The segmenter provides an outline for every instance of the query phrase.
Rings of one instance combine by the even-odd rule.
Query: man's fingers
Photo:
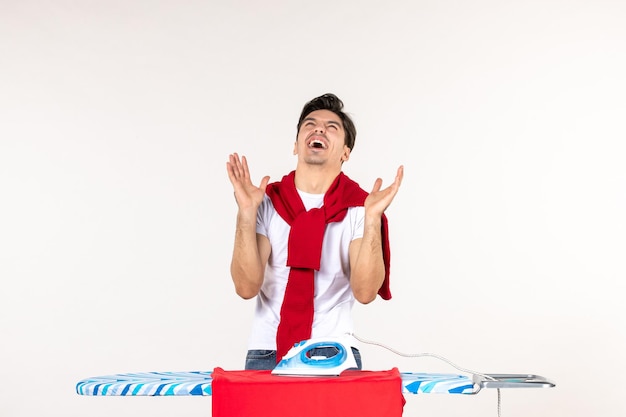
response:
[[[240,159],[239,155],[236,153],[234,153],[229,155],[229,166],[230,170],[229,173],[232,172],[233,178],[237,180],[246,179],[244,178],[249,178],[249,173],[245,156]]]
[[[242,160],[241,164],[242,168],[242,175],[245,177],[243,178],[249,179],[250,177],[249,170],[246,157],[244,156],[242,156]]]
[[[375,182],[372,190],[371,193],[374,193],[379,191],[382,185],[382,180],[381,178],[377,178]]]
[[[398,187],[399,187],[402,181],[404,172],[404,168],[402,165],[398,168],[396,177],[395,182],[397,182]]]
[[[266,176],[262,178],[261,183],[259,187],[264,193],[265,191],[270,178],[269,176]]]

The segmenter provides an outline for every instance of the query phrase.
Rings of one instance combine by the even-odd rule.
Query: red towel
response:
[[[268,185],[266,191],[279,215],[291,226],[289,237],[287,266],[291,267],[281,311],[281,318],[277,333],[277,363],[294,344],[310,338],[314,312],[314,270],[319,270],[323,240],[326,224],[343,220],[349,207],[363,206],[368,193],[341,172],[334,181],[324,196],[324,203],[322,207],[306,211],[295,185],[295,170],[279,181]],[[387,219],[383,213],[382,220],[382,244],[385,267],[385,279],[378,293],[385,300],[392,298],[389,287],[389,264],[390,256]]]

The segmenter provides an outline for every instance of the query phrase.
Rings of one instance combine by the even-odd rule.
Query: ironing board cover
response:
[[[217,417],[252,416],[259,417],[326,417],[330,415],[368,417],[401,417],[405,401],[400,389],[401,381],[400,374],[397,368],[385,371],[368,371],[346,370],[339,376],[304,376],[292,377],[272,375],[270,371],[226,371],[220,368],[215,368],[213,375],[212,416]]]
[[[213,371],[193,371],[191,372],[161,372],[127,373],[93,377],[84,379],[78,382],[76,386],[76,392],[81,395],[93,396],[212,396],[212,377]],[[441,393],[448,394],[473,394],[478,391],[469,377],[454,374],[420,373],[400,372],[403,394]]]
[[[129,373],[101,376],[84,379],[77,383],[76,390],[78,394],[92,396],[191,396],[212,396],[211,384],[212,380],[212,371],[194,371],[192,372],[159,372]]]

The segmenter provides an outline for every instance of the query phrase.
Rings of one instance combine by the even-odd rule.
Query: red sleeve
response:
[[[381,236],[383,255],[383,259],[385,266],[385,276],[384,281],[378,293],[384,300],[388,300],[392,298],[390,287],[390,250],[389,243],[388,226],[388,222],[387,218],[383,213],[381,224]]]

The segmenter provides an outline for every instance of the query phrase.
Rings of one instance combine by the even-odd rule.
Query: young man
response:
[[[297,158],[297,168],[278,182],[269,184],[269,177],[265,176],[258,187],[252,183],[246,158],[232,153],[227,164],[227,173],[233,186],[238,209],[231,273],[237,294],[245,299],[258,297],[245,369],[272,369],[294,343],[311,338],[344,335],[353,331],[351,312],[355,299],[364,304],[373,301],[378,293],[384,299],[391,298],[389,287],[389,251],[385,211],[397,193],[403,177],[403,167],[399,166],[394,182],[383,190],[381,178],[375,181],[372,191],[368,194],[342,172],[342,164],[349,159],[355,140],[356,130],[350,117],[344,113],[342,101],[333,94],[325,94],[305,104],[297,126],[297,136],[293,151]],[[355,349],[357,364],[361,368],[360,354]]]

